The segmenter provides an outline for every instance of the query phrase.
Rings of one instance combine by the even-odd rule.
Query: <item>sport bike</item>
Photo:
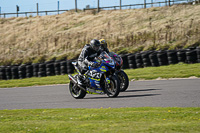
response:
[[[115,64],[115,70],[116,70],[115,72],[117,76],[120,81],[120,91],[123,92],[121,91],[126,91],[129,85],[129,80],[127,74],[122,70],[123,62],[122,58],[120,56],[113,52],[110,52],[108,53],[110,57],[114,60]]]
[[[78,74],[73,76],[72,75],[68,75],[69,79],[70,79],[69,88],[70,92],[73,97],[77,99],[81,99],[85,97],[87,93],[88,94],[99,94],[104,95],[102,94],[107,94],[108,97],[117,97],[120,91],[120,83],[116,75],[115,74],[115,65],[114,61],[106,52],[102,52],[93,62],[99,65],[95,67],[89,66],[88,67],[89,70],[84,74],[84,84],[82,85],[78,84],[78,79],[77,81],[78,75],[79,74],[81,74],[79,70],[79,67],[77,62],[72,62]]]

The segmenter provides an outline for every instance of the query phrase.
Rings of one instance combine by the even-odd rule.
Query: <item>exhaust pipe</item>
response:
[[[76,81],[72,75],[68,75],[68,76],[70,80],[71,81],[75,84],[81,89],[84,91],[86,91],[86,89],[79,85],[77,81]]]
[[[77,82],[72,75],[68,75],[68,76],[70,80],[71,81],[75,84],[77,84]]]

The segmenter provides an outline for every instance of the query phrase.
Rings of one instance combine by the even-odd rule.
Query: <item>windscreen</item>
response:
[[[110,56],[104,51],[99,55],[99,58],[104,60],[105,59],[110,60],[108,59],[112,60]]]

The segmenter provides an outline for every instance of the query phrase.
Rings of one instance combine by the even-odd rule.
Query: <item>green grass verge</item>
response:
[[[110,108],[104,109],[103,108],[97,109],[44,109],[22,110],[0,110],[0,132],[9,133],[15,133],[19,132],[21,133],[25,132],[29,132],[40,133],[45,132],[47,133],[52,132],[67,133],[65,132],[82,133],[99,133],[106,132],[125,133],[129,132],[133,133],[142,132],[142,133],[149,132],[157,132],[161,133],[166,132],[187,132],[195,133],[200,132],[200,108],[155,108],[146,107],[142,108],[120,108],[114,109]]]
[[[0,83],[0,88],[4,88],[19,87],[34,86],[41,85],[45,85],[60,84],[64,84],[69,83],[69,80],[67,75],[60,75],[58,76],[53,76],[45,77],[35,78],[37,77],[31,78],[22,79],[12,80],[1,80]]]
[[[151,67],[136,69],[128,69],[124,71],[128,74],[130,80],[133,79],[137,79],[135,80],[142,79],[155,79],[159,77],[164,78],[186,78],[192,76],[200,77],[200,63],[194,64],[188,64],[178,63],[180,64],[165,66],[155,67]],[[58,76],[54,76],[38,78],[30,78],[19,80],[1,80],[0,82],[0,86],[1,88],[18,87],[32,86],[39,85],[45,85],[60,84],[64,84],[69,83],[69,80],[67,75],[62,75]]]
[[[193,76],[200,77],[200,63],[194,64],[186,64],[180,63],[178,64],[165,66],[155,67],[150,67],[137,69],[133,70],[129,69],[130,70],[125,70],[129,77],[129,79],[137,79],[135,80],[142,79],[155,79],[159,77],[168,79],[169,78],[187,78]]]

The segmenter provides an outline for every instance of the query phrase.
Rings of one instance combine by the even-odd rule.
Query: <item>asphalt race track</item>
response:
[[[33,87],[11,88],[0,88],[0,110],[7,109],[27,109],[50,108],[101,108],[101,107],[105,108],[136,107],[200,107],[200,79],[178,79],[174,80],[162,80],[142,81],[138,81],[130,82],[129,89],[125,92],[121,92],[117,98],[108,98],[107,95],[88,95],[83,99],[78,100],[73,98],[70,94],[68,89],[68,85],[43,86]]]

